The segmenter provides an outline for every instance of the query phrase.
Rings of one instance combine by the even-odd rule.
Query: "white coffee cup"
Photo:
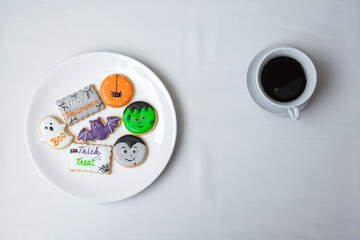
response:
[[[299,50],[292,47],[284,46],[280,46],[272,49],[263,56],[258,65],[256,71],[256,84],[259,92],[262,97],[270,104],[280,108],[286,108],[290,116],[293,120],[297,120],[300,118],[300,114],[299,107],[309,101],[313,94],[314,93],[317,81],[317,76],[315,67],[313,63],[309,57],[305,54]],[[262,86],[261,81],[261,76],[264,68],[267,63],[271,60],[278,57],[289,57],[294,59],[300,63],[305,73],[306,81],[306,85],[304,90],[301,95],[297,98],[291,101],[287,102],[281,102],[274,99],[267,95]]]

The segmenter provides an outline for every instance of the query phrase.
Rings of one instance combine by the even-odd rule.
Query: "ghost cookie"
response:
[[[69,156],[69,171],[77,171],[97,173],[107,174],[111,174],[111,168],[112,148],[111,146],[99,145],[93,145],[73,143],[70,147]]]
[[[70,134],[68,133],[66,129],[67,125],[65,123],[61,123],[57,118],[50,116],[46,116],[48,117],[43,118],[40,123],[39,126],[39,130],[41,134],[40,142],[45,142],[52,147],[56,149],[61,149],[67,147],[73,141],[74,137]]]
[[[109,135],[109,134],[113,133],[118,126],[120,126],[121,118],[117,117],[107,117],[107,121],[105,125],[104,123],[100,117],[98,117],[98,118],[94,120],[90,120],[90,127],[91,129],[84,128],[80,131],[78,136],[78,140],[82,140],[83,142],[101,140],[105,140]]]
[[[126,128],[131,132],[137,134],[144,134],[150,132],[155,126],[157,122],[157,114],[155,109],[149,104],[145,102],[139,101],[131,103],[129,106],[128,105],[124,111],[123,116],[123,120]]]
[[[108,106],[117,108],[118,107],[122,107],[126,105],[132,98],[134,95],[134,88],[132,83],[129,78],[123,75],[119,74],[112,74],[104,79],[101,85],[100,90],[100,94],[102,99]]]
[[[105,108],[105,107],[93,84],[69,95],[57,101],[56,103],[64,118],[68,125],[71,126],[76,123],[100,111]]]
[[[113,150],[114,152],[115,160],[121,165],[125,167],[136,167],[140,165],[144,162],[146,158],[148,153],[148,149],[147,146],[144,141],[140,138],[136,136],[132,135],[126,135],[121,137],[115,142]]]

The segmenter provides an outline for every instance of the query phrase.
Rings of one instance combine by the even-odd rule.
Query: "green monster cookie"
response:
[[[137,134],[144,134],[150,131],[155,127],[157,120],[157,115],[155,109],[149,104],[145,102],[139,101],[130,104],[124,111],[123,120],[126,128],[131,132]]]

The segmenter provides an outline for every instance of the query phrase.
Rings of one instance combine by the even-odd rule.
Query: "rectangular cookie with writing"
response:
[[[93,84],[69,95],[64,98],[57,101],[56,102],[60,111],[61,111],[62,115],[69,126],[71,126],[76,123],[100,111],[105,108],[105,106],[95,88]]]
[[[78,171],[98,173],[105,174],[111,174],[112,147],[104,145],[93,145],[73,143],[70,145],[69,158],[69,171]]]

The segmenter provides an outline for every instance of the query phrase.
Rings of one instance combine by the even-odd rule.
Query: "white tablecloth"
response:
[[[234,239],[299,240],[310,239],[345,240],[359,239],[360,205],[360,0],[319,0],[287,1],[283,0],[231,1],[24,1],[0,1],[0,86],[1,94],[0,145],[2,170],[0,176],[0,239],[205,239]],[[52,68],[70,57],[94,51],[110,51],[130,56],[150,67],[164,82],[174,101],[178,117],[178,136],[176,148],[167,168],[154,184],[136,196],[120,202],[109,204],[94,204],[73,199],[57,191],[37,171],[27,150],[24,133],[24,125],[27,106],[39,83]],[[260,50],[276,43],[288,44],[306,52],[313,60],[318,71],[318,87],[314,99],[302,113],[300,122],[270,115],[253,103],[246,90],[246,71],[251,60]]]

